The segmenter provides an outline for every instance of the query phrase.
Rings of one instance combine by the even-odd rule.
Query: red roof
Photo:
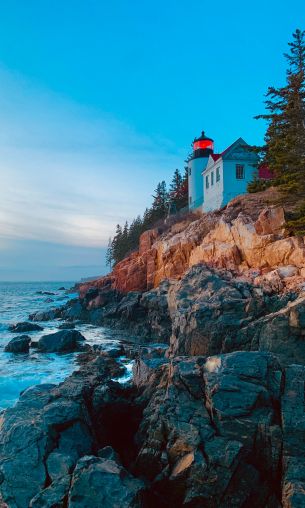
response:
[[[215,162],[216,161],[221,157],[221,154],[217,154],[213,153],[212,155],[211,153],[211,156]]]

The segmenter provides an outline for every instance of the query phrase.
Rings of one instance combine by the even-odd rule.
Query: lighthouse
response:
[[[188,178],[189,200],[189,209],[192,210],[198,209],[202,207],[204,196],[204,190],[202,173],[206,168],[210,154],[213,154],[214,148],[214,143],[213,139],[207,137],[203,131],[200,137],[194,139],[192,146],[193,151],[187,161],[188,165]]]

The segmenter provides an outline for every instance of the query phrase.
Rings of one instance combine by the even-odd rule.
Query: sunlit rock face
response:
[[[285,237],[285,219],[283,207],[266,205],[261,194],[242,196],[233,200],[224,210],[205,214],[200,217],[191,217],[173,225],[166,233],[160,234],[157,229],[148,230],[141,236],[138,250],[116,265],[111,274],[92,283],[80,286],[81,297],[93,286],[99,288],[109,286],[121,292],[136,291],[145,291],[158,286],[163,279],[179,279],[191,267],[200,263],[204,263],[211,267],[226,269],[243,276],[252,282],[264,285],[270,289],[300,288],[304,282],[305,256],[304,237]],[[266,274],[275,271],[282,283],[274,285],[274,277],[266,278]],[[284,270],[289,266],[291,270]]]

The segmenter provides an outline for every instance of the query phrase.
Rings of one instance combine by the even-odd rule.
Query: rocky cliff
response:
[[[121,371],[113,358],[101,353],[87,355],[80,369],[59,386],[43,385],[26,390],[16,405],[4,413],[0,429],[0,489],[6,506],[10,508],[143,508],[200,507],[299,508],[305,506],[305,439],[304,396],[305,368],[297,364],[283,368],[273,354],[258,352],[241,352],[212,356],[180,356],[170,362],[158,350],[148,349],[134,363],[134,386],[123,386],[113,380]]]
[[[108,286],[121,292],[136,291],[145,291],[158,286],[164,279],[179,279],[189,268],[200,263],[204,263],[211,267],[226,269],[250,282],[280,291],[286,288],[302,289],[305,275],[305,246],[303,237],[289,236],[284,227],[285,221],[285,211],[283,207],[269,204],[276,199],[270,190],[263,193],[238,197],[229,203],[224,210],[208,213],[195,219],[191,216],[177,222],[165,233],[160,235],[155,229],[144,232],[140,239],[139,250],[117,264],[111,274],[92,283],[80,285],[80,295],[84,296],[91,287],[101,288]],[[98,297],[96,301],[91,301],[91,306],[99,306]]]
[[[82,356],[80,369],[58,386],[44,385],[26,390],[14,408],[5,411],[0,421],[0,502],[11,508],[101,508],[168,508],[175,507],[202,508],[300,508],[305,507],[305,292],[304,287],[305,253],[304,238],[290,237],[285,229],[285,209],[270,202],[269,192],[235,199],[224,210],[199,217],[189,217],[169,227],[166,233],[160,234],[155,229],[142,234],[139,250],[118,264],[109,276],[80,286],[80,297],[62,307],[32,314],[31,321],[65,320],[61,327],[77,326],[79,320],[117,330],[120,338],[127,336],[128,342],[108,354],[95,347]],[[123,354],[134,359],[132,382],[122,385],[116,381],[122,374],[122,368],[115,358]]]

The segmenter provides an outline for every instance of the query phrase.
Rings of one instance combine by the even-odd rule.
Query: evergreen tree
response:
[[[116,263],[122,259],[123,259],[122,241],[123,235],[122,227],[118,224],[117,223],[116,230],[114,237],[112,241],[112,259],[114,263]]]
[[[185,166],[184,170],[184,174],[182,179],[182,183],[180,195],[180,208],[184,208],[184,207],[188,206],[188,166]]]
[[[122,234],[121,247],[123,254],[124,252],[123,258],[130,249],[129,240],[129,226],[127,220],[124,225],[123,231]]]
[[[168,210],[168,199],[169,199],[166,186],[166,182],[163,181],[158,184],[153,197],[153,202],[152,207],[150,211],[150,216],[149,218],[152,224],[160,219],[161,219],[166,217]]]
[[[153,222],[152,221],[152,209],[146,208],[143,215],[143,221],[142,219],[143,229],[144,231],[150,228]]]
[[[120,261],[133,250],[138,248],[140,235],[148,229],[155,226],[155,223],[167,216],[169,203],[169,195],[167,191],[165,180],[158,184],[153,196],[153,202],[151,208],[146,208],[142,219],[139,215],[133,220],[129,226],[127,220],[122,228],[118,223],[113,239],[108,241],[108,248],[106,254],[106,262],[110,267],[116,264]],[[187,175],[182,178],[178,170],[176,170],[172,181],[171,190],[179,203],[179,209],[186,192],[186,205],[187,203]]]
[[[143,231],[143,224],[142,220],[140,216],[136,216],[138,217],[132,221],[129,228],[129,236],[128,240],[129,242],[129,246],[131,250],[137,248],[140,236]]]
[[[176,169],[173,176],[170,186],[169,192],[170,210],[171,213],[176,213],[176,212],[181,206],[181,198],[182,186],[183,180],[180,172],[179,169]]]
[[[275,184],[279,186],[285,200],[291,198],[296,202],[301,203],[298,211],[289,225],[303,231],[305,224],[305,217],[302,218],[303,203],[305,203],[305,31],[296,30],[291,43],[289,43],[290,50],[289,54],[285,54],[288,64],[286,75],[286,85],[280,88],[270,87],[267,92],[265,104],[268,113],[255,117],[266,120],[268,125],[265,137],[265,145],[262,149],[263,162],[267,164],[276,177]]]
[[[112,243],[112,239],[113,238],[109,237],[108,244],[106,252],[106,266],[109,266],[110,270],[112,265],[113,260]]]

